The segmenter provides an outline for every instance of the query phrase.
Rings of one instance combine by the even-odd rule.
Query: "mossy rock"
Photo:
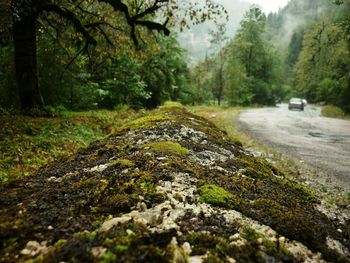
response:
[[[169,104],[125,125],[106,139],[92,143],[89,147],[82,149],[75,155],[47,166],[34,176],[23,179],[10,180],[5,184],[0,185],[0,240],[0,258],[11,263],[22,259],[20,252],[30,240],[48,240],[51,248],[48,254],[37,256],[38,261],[51,262],[61,261],[80,262],[116,261],[125,262],[170,262],[176,252],[183,260],[183,253],[179,248],[185,241],[190,243],[193,255],[208,255],[206,261],[225,262],[229,257],[239,262],[266,262],[270,257],[277,262],[296,262],[296,260],[251,229],[242,233],[248,242],[241,247],[230,243],[229,237],[239,231],[239,226],[227,221],[223,215],[215,215],[208,217],[203,213],[186,212],[185,216],[177,221],[182,235],[175,229],[159,233],[133,221],[116,226],[107,232],[98,232],[102,223],[112,217],[117,217],[137,209],[139,201],[145,203],[148,210],[169,199],[167,193],[159,191],[161,181],[172,184],[178,174],[189,176],[192,184],[196,184],[201,201],[213,206],[237,210],[244,215],[269,226],[288,239],[300,241],[315,252],[321,252],[325,259],[334,262],[341,258],[337,252],[326,247],[326,238],[330,237],[345,245],[350,231],[337,222],[332,222],[316,208],[318,197],[306,187],[286,179],[283,173],[265,161],[251,156],[239,146],[227,140],[225,133],[219,130],[209,121],[189,113],[179,105]],[[202,163],[203,151],[211,151],[227,158]],[[196,205],[197,199],[174,194],[176,201]],[[199,134],[200,143],[192,139],[191,133]],[[177,237],[178,247],[171,245],[172,237]],[[187,135],[182,137],[178,131],[185,127]],[[255,241],[262,237],[264,249]],[[96,248],[104,248],[96,258]],[[177,142],[169,141],[177,135]]]

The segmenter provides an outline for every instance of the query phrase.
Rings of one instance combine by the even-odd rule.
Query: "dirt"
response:
[[[311,189],[287,178],[283,172],[261,158],[256,158],[237,143],[231,142],[226,135],[206,119],[193,115],[180,106],[173,105],[161,108],[116,130],[105,140],[95,142],[75,155],[55,162],[43,168],[33,177],[12,180],[0,186],[0,241],[0,262],[229,262],[348,262],[350,229],[349,221],[335,220],[318,209],[321,200]]]

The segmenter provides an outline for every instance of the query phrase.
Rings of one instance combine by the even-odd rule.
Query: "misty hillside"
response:
[[[283,50],[286,50],[294,33],[298,31],[304,31],[308,27],[316,20],[323,16],[326,12],[328,16],[330,14],[329,9],[335,9],[334,5],[332,5],[331,1],[325,0],[290,0],[288,4],[284,8],[280,9],[278,13],[270,13],[267,18],[268,38],[276,45]],[[300,41],[303,39],[301,37]]]
[[[190,64],[194,64],[200,60],[205,58],[206,55],[212,53],[210,49],[210,39],[209,30],[215,30],[216,27],[214,23],[210,21],[199,25],[196,25],[179,33],[178,40],[182,47],[188,51],[187,56],[188,54],[189,62]],[[232,38],[239,27],[240,21],[245,13],[249,8],[251,4],[245,1],[235,0],[221,0],[216,2],[218,2],[224,6],[227,11],[230,19],[226,22],[225,20],[221,21],[228,24],[226,28],[228,37]]]

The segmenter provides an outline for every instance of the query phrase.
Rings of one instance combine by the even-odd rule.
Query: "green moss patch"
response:
[[[158,110],[148,115],[137,119],[133,121],[129,122],[125,124],[120,128],[114,131],[114,132],[118,132],[118,130],[124,131],[145,129],[156,126],[161,123],[167,121],[169,121],[173,119],[163,111],[159,110]]]
[[[200,201],[217,206],[219,206],[229,208],[233,208],[237,205],[237,200],[236,196],[228,192],[224,189],[215,185],[210,184],[208,185],[203,185],[203,186],[199,188],[200,197]]]
[[[118,159],[108,164],[110,166],[119,166],[123,168],[131,168],[135,166],[135,163],[132,161],[128,159]]]
[[[189,154],[189,150],[183,147],[178,143],[167,141],[163,142],[153,142],[142,145],[142,148],[153,152],[158,152],[171,154],[184,155]]]

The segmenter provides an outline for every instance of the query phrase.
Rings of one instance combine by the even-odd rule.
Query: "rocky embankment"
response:
[[[230,142],[223,132],[206,120],[191,114],[179,106],[161,108],[144,117],[124,125],[103,141],[96,142],[66,160],[61,160],[44,168],[35,177],[13,180],[1,186],[0,207],[0,262],[106,262],[349,262],[350,232],[349,222],[344,220],[333,220],[320,212],[318,196],[302,185],[285,178],[283,173],[264,160],[253,157],[238,144]]]

